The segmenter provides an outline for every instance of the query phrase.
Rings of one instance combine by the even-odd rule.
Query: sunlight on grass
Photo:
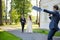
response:
[[[3,31],[0,27],[0,32],[3,32],[4,30]]]
[[[3,30],[0,30],[1,33]]]
[[[20,38],[16,37],[16,36],[5,31],[1,32],[0,33],[0,40],[23,40]]]
[[[4,25],[4,27],[9,27],[21,29],[21,24],[19,23],[15,25]],[[39,26],[36,24],[32,24],[32,28],[35,29],[39,29]],[[27,27],[27,23],[24,28],[25,30]]]
[[[33,29],[34,34],[35,33],[39,33],[48,35],[49,31],[50,30],[42,29]],[[60,32],[56,32],[55,36],[56,36],[60,37]]]

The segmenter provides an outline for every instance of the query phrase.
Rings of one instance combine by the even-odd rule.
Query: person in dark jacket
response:
[[[54,40],[52,38],[57,31],[59,30],[58,26],[59,20],[59,12],[58,11],[59,7],[56,5],[53,6],[53,11],[45,10],[47,9],[42,9],[38,7],[35,6],[32,8],[38,11],[44,10],[42,11],[48,13],[51,15],[53,15],[49,17],[51,20],[49,27],[50,29],[48,36],[48,40]]]
[[[22,32],[24,32],[24,28],[26,21],[26,20],[23,15],[22,15],[20,19],[21,24],[22,28]]]

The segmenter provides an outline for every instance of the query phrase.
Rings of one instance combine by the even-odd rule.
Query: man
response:
[[[22,32],[24,32],[24,28],[26,21],[26,20],[23,15],[22,15],[20,19],[21,24],[22,28]]]
[[[38,7],[35,6],[32,8],[38,11],[41,11],[42,10],[47,13],[49,13],[49,15],[50,17],[49,17],[51,20],[49,27],[50,29],[48,36],[48,40],[54,40],[52,38],[57,31],[59,30],[58,26],[59,20],[59,14],[58,9],[60,8],[56,5],[53,6],[53,11],[45,10],[47,9],[42,9]],[[51,16],[51,15],[52,15],[53,16]]]

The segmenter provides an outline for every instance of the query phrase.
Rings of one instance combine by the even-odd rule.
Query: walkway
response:
[[[21,33],[21,30],[20,29],[10,28],[9,29],[7,28],[8,29],[4,28],[7,32],[8,31],[13,34],[17,36],[18,37],[20,37],[24,40],[47,40],[47,35],[36,33],[25,33],[27,32]],[[54,40],[60,40],[60,37],[54,37]]]

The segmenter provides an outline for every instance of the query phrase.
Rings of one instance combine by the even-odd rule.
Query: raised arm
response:
[[[55,16],[56,12],[47,10],[45,9],[39,8],[41,7],[33,6],[33,9],[37,11],[42,11],[42,10],[47,13],[52,14],[54,14]]]
[[[56,15],[56,12],[47,10],[45,9],[42,10],[45,12],[51,14]]]

